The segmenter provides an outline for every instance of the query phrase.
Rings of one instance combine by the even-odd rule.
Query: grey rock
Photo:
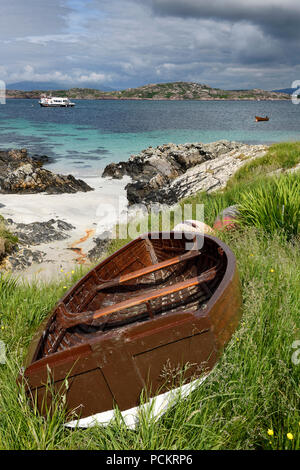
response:
[[[76,179],[73,175],[61,175],[53,173],[41,167],[46,158],[44,155],[42,159],[32,158],[29,157],[26,149],[20,150],[0,151],[0,193],[33,193],[46,192],[50,194],[59,193],[74,193],[80,190],[84,192],[94,190],[80,179]]]
[[[103,256],[106,252],[111,240],[109,232],[105,232],[99,237],[97,237],[93,239],[95,245],[88,253],[88,258],[93,261],[97,260]]]
[[[13,247],[5,260],[5,270],[22,270],[27,268],[36,263],[41,264],[45,259],[46,253],[39,250],[32,250],[31,246],[39,245],[44,243],[48,243],[66,239],[71,236],[68,232],[75,228],[70,224],[64,221],[52,219],[46,222],[35,222],[30,224],[16,223],[11,219],[7,219],[5,223],[10,232],[14,235],[18,237],[18,244]]]
[[[35,263],[41,263],[44,261],[45,253],[41,251],[33,251],[22,247],[18,247],[15,251],[14,255],[9,256],[6,261],[6,270],[10,270],[19,271],[23,270],[29,267]]]
[[[129,204],[143,203],[148,205],[154,202],[156,203],[172,205],[182,198],[189,196],[199,191],[212,191],[225,187],[228,180],[245,162],[265,154],[268,147],[263,145],[248,145],[241,143],[224,140],[206,144],[200,143],[191,143],[176,145],[171,143],[144,150],[137,155],[132,155],[127,162],[122,162],[108,165],[103,172],[103,176],[109,176],[113,178],[120,178],[125,175],[131,176],[132,180],[126,187]]]
[[[75,228],[72,225],[60,220],[52,219],[46,222],[36,222],[29,224],[18,223],[14,223],[10,218],[6,221],[9,229],[14,235],[18,237],[19,242],[28,246],[51,242],[60,240],[64,240],[70,236],[67,232]]]

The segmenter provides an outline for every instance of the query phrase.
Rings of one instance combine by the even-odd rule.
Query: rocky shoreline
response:
[[[0,153],[0,193],[10,195],[3,196],[4,217],[6,213],[5,227],[18,241],[2,260],[2,269],[19,272],[35,266],[59,270],[63,267],[72,265],[82,259],[89,264],[98,260],[105,252],[109,243],[109,233],[105,232],[107,236],[90,236],[89,241],[84,234],[93,234],[98,220],[89,216],[91,209],[95,218],[97,196],[100,204],[104,202],[104,195],[99,188],[87,200],[78,195],[67,195],[70,199],[66,211],[62,212],[53,211],[53,204],[47,206],[47,202],[43,201],[44,219],[30,217],[29,223],[23,223],[23,211],[34,206],[32,201],[25,210],[26,201],[22,202],[22,211],[8,210],[5,206],[8,202],[5,198],[20,198],[19,194],[37,193],[59,194],[92,191],[88,184],[71,176],[56,175],[42,167],[47,157],[29,157],[26,150],[13,150]],[[269,147],[265,145],[251,145],[223,140],[207,144],[199,142],[176,145],[171,143],[145,149],[137,155],[132,155],[128,161],[107,165],[102,176],[111,179],[107,184],[125,188],[130,206],[142,203],[149,206],[153,203],[172,206],[182,199],[201,191],[211,192],[225,187],[230,177],[246,162],[264,155]],[[78,220],[80,210],[86,214],[80,225]],[[59,196],[58,204],[62,204],[63,196]],[[40,197],[33,194],[29,199]],[[43,198],[53,198],[44,194]],[[17,224],[15,217],[19,212]],[[77,259],[75,254],[82,255]],[[19,196],[9,196],[16,193]],[[37,176],[33,178],[33,171]]]
[[[155,148],[150,147],[144,150],[137,155],[132,155],[127,162],[111,163],[105,167],[102,177],[110,177],[114,179],[122,179],[125,175],[131,177],[132,181],[126,187],[129,204],[143,204],[148,205],[155,203],[171,205],[176,204],[179,200],[201,191],[211,192],[224,187],[229,179],[246,161],[263,156],[269,148],[265,145],[249,145],[237,142],[223,140],[207,144],[200,143],[189,143],[177,145],[171,143],[159,146]]]
[[[42,167],[45,163],[49,163],[50,159],[46,156],[29,156],[26,149],[0,151],[0,194],[4,195],[41,194],[71,194],[79,192],[94,191],[85,181],[76,178],[71,175],[64,175],[56,174]],[[49,257],[44,248],[49,244],[70,239],[70,232],[76,227],[58,218],[41,222],[37,211],[36,223],[17,223],[10,218],[1,220],[1,226],[5,233],[0,236],[0,252],[1,270],[12,271],[21,271],[35,264],[49,263]],[[9,243],[4,234],[10,234],[13,241]],[[6,206],[0,201],[0,209]]]
[[[16,223],[11,219],[7,219],[5,222],[6,227],[9,231],[17,240],[16,244],[9,251],[3,263],[3,268],[8,271],[15,270],[19,271],[27,268],[36,263],[40,264],[45,261],[46,252],[31,248],[33,247],[57,241],[69,239],[70,235],[69,232],[75,228],[75,227],[61,220],[56,220],[52,219],[46,222],[35,222],[30,224]]]
[[[4,194],[27,193],[36,193],[45,192],[49,194],[68,193],[74,193],[78,191],[86,192],[94,190],[88,184],[81,180],[75,178],[71,175],[64,175],[56,174],[43,168],[43,163],[48,161],[47,157],[29,157],[26,149],[18,150],[0,151],[0,193]]]
[[[46,282],[56,279],[62,279],[80,265],[91,266],[93,262],[97,261],[105,248],[105,244],[99,243],[97,236],[110,228],[117,220],[117,215],[120,208],[121,197],[121,210],[126,211],[127,203],[125,187],[130,178],[124,178],[122,182],[95,177],[84,179],[89,187],[94,187],[93,191],[84,191],[57,193],[17,191],[17,192],[0,193],[0,275],[5,272],[9,272],[19,280]],[[99,214],[99,209],[104,205],[110,205],[113,209],[109,222],[104,220]]]

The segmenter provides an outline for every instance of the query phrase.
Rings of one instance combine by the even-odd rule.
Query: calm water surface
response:
[[[41,108],[36,100],[15,100],[9,99],[6,105],[0,105],[0,149],[26,147],[33,154],[44,154],[54,158],[54,163],[50,164],[48,169],[72,173],[81,177],[99,174],[105,165],[113,161],[126,160],[131,154],[135,154],[150,145],[154,147],[163,143],[208,142],[225,139],[251,143],[267,143],[284,141],[300,140],[300,107],[289,102],[276,102],[192,101],[87,101],[75,100],[76,108]],[[270,122],[255,123],[254,115],[270,116]]]

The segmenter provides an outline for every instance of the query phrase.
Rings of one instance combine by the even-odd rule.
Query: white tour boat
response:
[[[55,97],[49,96],[51,97],[41,97],[40,101],[39,102],[40,106],[45,107],[71,107],[75,106],[75,103],[71,102],[68,98]]]

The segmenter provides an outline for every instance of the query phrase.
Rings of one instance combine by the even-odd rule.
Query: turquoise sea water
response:
[[[194,101],[76,101],[76,107],[68,109],[58,108],[45,109],[39,106],[37,100],[7,100],[7,105],[0,105],[0,149],[26,147],[31,154],[39,154],[51,156],[54,160],[49,169],[71,173],[81,177],[99,174],[108,163],[127,159],[131,154],[135,154],[151,145],[154,147],[163,143],[210,142],[222,139],[234,140],[249,143],[267,143],[291,140],[300,140],[300,107],[289,102],[240,102],[226,101],[222,102]],[[255,123],[254,115],[269,115],[270,122]]]

